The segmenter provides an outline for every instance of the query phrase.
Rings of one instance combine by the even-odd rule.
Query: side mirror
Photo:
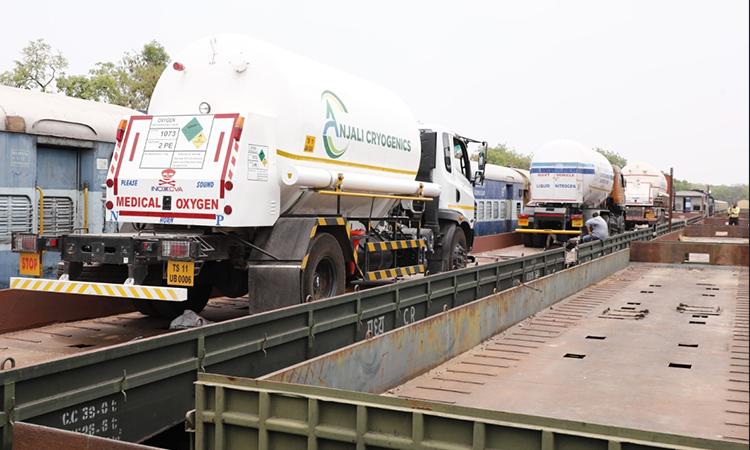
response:
[[[478,167],[479,171],[484,172],[486,163],[487,144],[484,141],[481,148],[479,152],[478,161]]]
[[[473,185],[482,185],[484,181],[484,171],[482,170],[477,170],[474,175],[473,180]]]

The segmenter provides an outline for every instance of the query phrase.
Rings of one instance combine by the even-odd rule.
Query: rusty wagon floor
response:
[[[521,413],[747,443],[748,434],[748,268],[721,266],[697,266],[632,263],[628,268],[562,301],[429,372],[411,380],[386,394],[487,409]]]

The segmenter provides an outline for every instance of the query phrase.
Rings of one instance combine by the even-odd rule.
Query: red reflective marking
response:
[[[130,154],[129,161],[133,161],[137,144],[139,139],[140,133],[136,132]]]
[[[221,131],[218,142],[214,159],[214,162],[218,162],[223,141],[224,140],[225,132]]]
[[[124,140],[121,146],[121,151],[125,148],[128,140],[130,131],[132,126],[132,123],[137,120],[150,120],[153,116],[132,116],[128,125]],[[114,184],[113,191],[114,195],[117,195],[118,189],[118,177],[122,162],[124,158],[119,158],[114,176]]]
[[[231,179],[233,175],[233,171],[231,169],[228,173],[228,176],[226,176],[230,179]]]
[[[240,115],[237,113],[223,113],[221,114],[215,114],[214,117],[220,119],[231,118],[235,118],[235,119]]]
[[[232,139],[230,138],[225,159],[220,182],[220,198],[224,199],[225,191],[225,185],[226,175],[230,158],[232,151]]]
[[[178,212],[156,211],[119,211],[121,216],[153,217],[160,217],[198,219],[215,219],[217,215],[208,213],[184,213]]]

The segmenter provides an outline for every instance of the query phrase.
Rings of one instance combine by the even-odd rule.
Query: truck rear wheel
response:
[[[191,310],[199,314],[203,310],[208,302],[212,289],[211,285],[204,284],[188,288],[188,300],[179,302],[152,300],[131,300],[131,302],[136,309],[144,315],[171,320],[180,315],[186,310]]]
[[[345,261],[338,241],[331,235],[327,233],[321,233],[316,236],[309,245],[307,265],[304,270],[303,279],[303,300],[315,301],[344,293],[346,280],[345,267]]]

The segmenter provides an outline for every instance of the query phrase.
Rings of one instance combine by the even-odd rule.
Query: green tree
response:
[[[734,185],[722,185],[710,186],[710,190],[715,199],[726,201],[731,204],[740,200],[746,199],[750,199],[750,187],[746,184],[738,184]]]
[[[519,152],[503,143],[493,147],[489,147],[487,151],[487,163],[503,166],[529,170],[532,156]]]
[[[22,58],[14,61],[14,68],[0,74],[0,84],[15,87],[33,90],[37,89],[43,92],[55,92],[55,81],[68,66],[68,62],[59,51],[53,50],[49,44],[43,39],[38,39],[31,42],[21,50]]]
[[[97,63],[95,68],[91,69],[88,75],[65,76],[58,78],[57,83],[61,91],[70,96],[116,104],[140,110],[146,110],[156,84],[169,60],[169,56],[163,46],[154,40],[143,46],[141,51],[134,54],[126,53],[118,63],[107,62]]]
[[[623,156],[616,152],[596,147],[594,150],[605,156],[609,162],[613,165],[617,166],[622,169],[627,163],[627,159]]]

